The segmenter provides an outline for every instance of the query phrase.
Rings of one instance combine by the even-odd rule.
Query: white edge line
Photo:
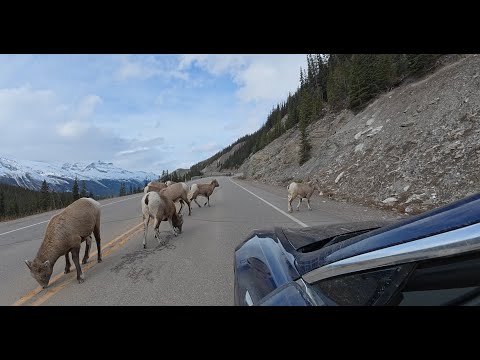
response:
[[[49,222],[50,220],[51,219],[44,221],[26,226],[12,230],[2,233],[0,233],[0,236],[15,232],[21,230],[38,225]],[[124,199],[106,204],[100,206],[103,207],[113,204],[126,201],[137,198],[141,197],[140,196],[137,196],[126,199]],[[142,196],[144,195],[143,193]]]
[[[139,196],[131,197],[129,198],[116,201],[106,204],[101,205],[101,207],[103,207],[113,204],[126,201],[133,199],[138,198],[146,194],[142,194]]]
[[[38,222],[40,223],[33,224],[16,229],[8,231],[9,232],[1,233],[0,236],[4,235],[21,230],[27,228],[41,224],[51,221],[49,220],[45,220],[47,221]]]
[[[240,185],[234,181],[230,178],[230,181],[241,188],[253,195],[264,202],[268,205],[297,223],[303,227],[308,227],[308,225],[304,223],[287,213],[280,209],[274,205],[265,200],[259,196],[250,191],[244,187]]]

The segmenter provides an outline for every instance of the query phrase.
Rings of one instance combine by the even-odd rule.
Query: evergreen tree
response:
[[[328,104],[334,109],[339,109],[345,106],[348,100],[348,91],[347,78],[348,68],[347,64],[342,63],[338,60],[334,60],[337,58],[334,56],[329,57],[329,68],[327,78],[327,96]]]
[[[58,198],[57,194],[54,189],[52,189],[50,195],[50,207],[53,209],[57,209],[58,207],[57,208],[59,201],[58,203]]]
[[[376,55],[368,54],[356,54],[352,56],[351,81],[351,85],[349,90],[350,104],[351,109],[358,110],[364,107],[370,99],[371,99],[378,93],[380,89],[378,80],[376,76],[375,68],[376,60]]]
[[[45,211],[48,209],[49,205],[50,198],[49,193],[49,188],[47,183],[45,179],[42,183],[41,190],[41,196],[40,201],[41,205],[41,209]]]
[[[5,198],[3,192],[4,191],[0,191],[0,218],[4,217],[5,215]]]
[[[435,63],[439,56],[439,54],[408,54],[407,57],[408,69],[411,74],[415,75],[420,76],[432,69]]]
[[[84,180],[82,180],[82,184],[80,193],[80,197],[87,197],[87,193],[86,184]]]
[[[378,88],[382,91],[387,90],[391,88],[395,81],[395,71],[394,64],[393,59],[394,61],[394,56],[389,54],[379,54],[376,56],[375,69],[375,76],[377,83]]]
[[[125,196],[126,194],[126,190],[125,183],[123,182],[121,182],[119,192],[119,196]]]
[[[90,191],[88,194],[88,197],[94,199],[95,198],[94,194]]]
[[[77,177],[75,177],[72,190],[73,200],[74,201],[78,200],[80,196],[79,195],[79,190]]]
[[[133,194],[133,189],[132,184],[130,184],[129,189],[129,194]]]
[[[20,211],[18,201],[16,197],[15,198],[13,205],[13,214],[14,216],[18,216],[20,215]]]
[[[299,128],[301,135],[300,151],[299,162],[300,165],[304,164],[310,157],[311,146],[308,140],[306,130],[307,126],[306,109],[307,103],[301,99],[305,95],[301,93],[307,90],[302,91],[301,89],[300,94],[301,100],[299,110]]]

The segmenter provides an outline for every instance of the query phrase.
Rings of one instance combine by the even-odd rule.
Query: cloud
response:
[[[137,140],[139,139],[131,139],[126,141],[129,145],[128,149],[120,151],[115,154],[116,157],[129,156],[135,154],[142,153],[153,150],[158,149],[159,146],[164,145],[165,141],[164,137],[156,137],[154,138]],[[159,150],[168,151],[172,150],[170,147],[166,146]]]
[[[154,147],[162,145],[166,144],[165,143],[165,138],[163,137],[154,137],[156,138],[144,139],[139,139],[141,140],[136,139],[132,141],[134,144],[146,146],[150,147]]]
[[[130,155],[139,153],[149,151],[149,148],[147,147],[141,147],[143,148],[138,148],[134,149],[121,151],[115,154],[115,156],[119,156]]]
[[[153,56],[127,56],[129,55],[120,57],[120,66],[115,73],[115,78],[121,81],[133,79],[145,80],[152,77],[159,76],[169,78],[184,80],[188,80],[189,76],[187,72],[181,71],[177,65],[177,61],[160,60]]]
[[[88,95],[83,99],[78,108],[77,115],[78,118],[82,119],[90,117],[94,112],[95,111],[95,107],[102,102],[102,99],[97,95]]]
[[[0,154],[11,158],[69,162],[105,160],[128,169],[159,171],[190,165],[205,159],[247,133],[255,132],[264,123],[269,112],[280,101],[284,101],[289,91],[294,92],[298,85],[299,68],[307,66],[304,55],[120,55],[0,55]]]
[[[196,146],[192,146],[191,149],[192,152],[200,152],[204,153],[206,152],[210,152],[214,150],[219,149],[220,147],[219,145],[213,142],[209,142],[209,143],[202,145]]]
[[[195,66],[205,70],[214,76],[218,76],[226,74],[230,75],[232,79],[239,87],[237,95],[240,100],[248,102],[257,101],[267,101],[272,102],[285,100],[289,92],[294,93],[299,83],[299,73],[300,67],[306,68],[306,55],[297,54],[277,55],[198,55],[190,54],[182,56],[179,65],[179,69],[187,69]]]
[[[226,73],[234,74],[246,66],[248,61],[248,57],[244,55],[223,55],[189,54],[182,55],[179,64],[179,69],[182,70],[187,69],[194,65],[206,69],[210,73],[216,76]]]
[[[38,117],[43,115],[42,120],[49,122],[49,118],[60,115],[65,112],[66,106],[55,106],[58,100],[55,95],[51,90],[39,89],[33,89],[29,84],[18,87],[0,89],[0,124],[6,124],[9,122],[14,122],[18,125],[26,126],[39,120]]]
[[[89,127],[87,124],[76,121],[70,121],[65,123],[58,126],[57,129],[58,133],[62,136],[67,137],[73,137],[80,136],[86,133]]]

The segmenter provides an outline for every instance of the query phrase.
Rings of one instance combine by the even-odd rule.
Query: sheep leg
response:
[[[87,239],[86,242],[86,246],[84,256],[82,262],[82,264],[86,264],[89,258],[89,254],[91,242],[92,241]]]
[[[146,242],[148,230],[148,226],[150,218],[149,216],[147,217],[143,216],[144,229],[143,246],[144,250],[146,247]]]
[[[288,212],[292,212],[292,208],[291,204],[293,200],[292,196],[289,193],[288,198]]]
[[[169,217],[168,221],[171,227],[172,231],[175,237],[176,235],[177,237],[177,233],[173,225],[172,219],[170,218]]]
[[[310,210],[311,212],[312,208],[310,207],[310,203],[309,198],[307,198],[307,202],[308,210]]]
[[[186,202],[188,206],[189,211],[188,215],[191,216],[191,206],[190,201],[186,200]]]
[[[161,244],[160,238],[160,234],[159,227],[161,222],[162,221],[157,218],[155,218],[154,225],[155,236],[159,244]]]
[[[183,199],[180,199],[179,201],[181,205],[180,210],[179,208],[178,214],[180,214],[182,209],[183,209],[183,205],[184,203]]]
[[[97,248],[97,261],[98,263],[102,262],[101,250],[101,246],[100,227],[100,221],[98,220],[94,228],[93,232],[95,237]]]
[[[297,206],[296,210],[299,211],[299,208],[302,201],[302,197],[300,197],[299,202]]]
[[[65,254],[65,258],[66,262],[64,274],[66,274],[70,272],[71,265],[70,261],[70,257],[69,256],[70,251]]]
[[[208,207],[210,207],[209,200],[209,196],[207,196],[207,201],[204,206],[208,204]]]
[[[194,200],[195,202],[198,206],[199,207],[201,208],[201,205],[197,202],[196,197]]]
[[[76,268],[77,272],[77,277],[78,283],[83,283],[85,278],[81,268],[80,262],[79,260],[80,246],[72,248],[71,252],[72,254],[72,258]]]

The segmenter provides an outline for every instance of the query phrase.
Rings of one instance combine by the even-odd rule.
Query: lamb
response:
[[[165,183],[161,182],[150,182],[146,185],[148,186],[145,186],[144,191],[145,194],[151,191],[155,191],[158,192],[163,189],[167,187],[167,186]]]
[[[144,227],[143,248],[146,248],[146,240],[150,218],[154,218],[154,227],[155,237],[160,245],[160,235],[159,228],[161,221],[168,221],[172,229],[174,236],[178,236],[174,228],[178,228],[178,233],[182,233],[183,217],[181,214],[177,214],[174,202],[165,196],[156,192],[149,192],[143,196],[141,201]]]
[[[178,212],[180,215],[184,203],[187,203],[189,211],[189,217],[191,214],[191,207],[190,202],[188,198],[188,184],[181,182],[183,183],[175,183],[159,191],[159,193],[167,197],[174,202],[179,201],[181,206]]]
[[[52,217],[48,224],[45,232],[44,239],[33,261],[25,260],[26,263],[33,277],[43,288],[47,287],[53,271],[54,265],[60,256],[65,256],[66,261],[65,274],[70,271],[69,251],[70,252],[77,271],[77,279],[79,283],[84,283],[84,277],[79,260],[80,247],[82,241],[86,241],[87,246],[82,263],[86,263],[88,259],[89,247],[91,241],[90,234],[93,232],[96,241],[98,254],[97,261],[102,262],[101,251],[100,224],[101,211],[100,204],[95,200],[88,198],[80,198],[66,208],[60,213]]]
[[[310,181],[304,184],[300,183],[293,182],[287,186],[288,194],[288,212],[292,212],[292,207],[291,205],[294,199],[298,196],[300,199],[297,208],[297,212],[304,197],[307,201],[308,210],[312,210],[310,206],[310,198],[315,190],[320,191],[317,181],[314,181]]]
[[[212,194],[215,188],[215,187],[219,187],[219,184],[215,178],[214,180],[212,180],[210,184],[193,184],[190,191],[189,195],[189,199],[190,201],[194,200],[196,204],[200,207],[202,206],[197,202],[196,198],[200,195],[205,197],[207,198],[207,202],[205,202],[204,206],[208,205],[210,208],[209,199],[209,198]]]

